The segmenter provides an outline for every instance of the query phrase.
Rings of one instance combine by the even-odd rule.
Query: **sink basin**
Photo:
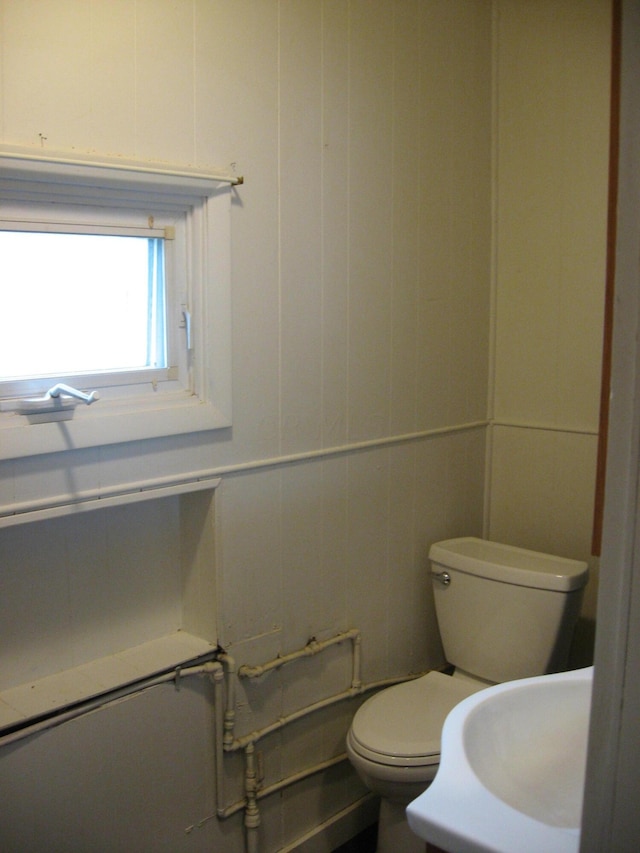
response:
[[[579,847],[593,668],[509,682],[485,689],[464,700],[450,712],[443,727],[440,766],[432,785],[407,807],[408,822],[414,833],[433,844],[456,853],[514,853],[577,853]]]

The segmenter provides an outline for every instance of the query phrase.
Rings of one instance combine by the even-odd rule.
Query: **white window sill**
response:
[[[0,418],[0,458],[8,459],[125,442],[224,428],[231,425],[230,413],[188,392],[174,392],[161,397],[115,401],[99,400],[90,407],[78,405],[55,420],[48,415],[26,415],[15,412],[3,412]]]

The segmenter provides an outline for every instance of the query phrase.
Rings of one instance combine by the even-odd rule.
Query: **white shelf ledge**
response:
[[[116,487],[83,491],[75,494],[16,503],[0,507],[0,528],[65,516],[82,512],[195,492],[215,489],[220,484],[220,477],[205,471],[178,476],[145,480]]]
[[[177,667],[211,652],[216,648],[208,641],[183,631],[178,631],[131,648],[37,680],[19,685],[0,692],[0,729],[18,725],[101,695]]]

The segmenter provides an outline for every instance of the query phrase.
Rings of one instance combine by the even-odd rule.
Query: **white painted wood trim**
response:
[[[0,516],[0,528],[100,509],[195,492],[215,489],[220,483],[220,478],[207,472],[199,472],[172,477],[144,480],[112,488],[96,489],[80,492],[75,495],[17,503],[3,507]]]
[[[58,711],[137,682],[162,672],[173,669],[212,652],[216,647],[203,639],[183,631],[178,631],[142,644],[36,680],[12,687],[0,693],[0,729],[28,723],[53,711]]]

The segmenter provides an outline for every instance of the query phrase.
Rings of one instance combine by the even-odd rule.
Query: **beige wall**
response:
[[[442,662],[426,573],[429,542],[451,535],[482,532],[489,333],[491,141],[491,3],[376,0],[177,0],[0,0],[0,139],[4,144],[229,168],[246,176],[232,207],[233,430],[10,462],[0,465],[0,506],[200,469],[221,471],[222,483],[216,492],[217,572],[219,638],[240,663],[263,661],[350,627],[361,628],[364,681],[421,670]],[[149,826],[162,825],[165,850],[243,849],[241,816],[220,823],[209,806],[184,794],[185,785],[204,785],[212,800],[214,782],[177,760],[174,779],[158,753],[158,784],[128,809],[129,792],[148,786],[149,759],[108,766],[108,779],[88,781],[81,752],[70,753],[56,729],[0,760],[0,783],[5,815],[23,813],[9,806],[41,797],[28,768],[37,763],[39,779],[69,794],[38,813],[28,830],[33,851],[64,820],[65,853],[91,836],[93,850],[114,848],[101,816],[72,805],[110,791],[109,819],[117,821],[121,849],[162,850]],[[0,533],[0,559],[16,582],[1,599],[0,625],[14,625],[20,612],[33,661],[64,645],[63,612],[71,630],[92,630],[93,621],[56,608],[68,586],[64,559],[46,560],[52,538],[63,549],[74,549],[74,521],[60,520]],[[335,814],[363,793],[345,764],[262,802],[261,852],[275,851]],[[337,647],[324,663],[301,664],[238,696],[240,733],[345,687],[350,675],[349,647]],[[154,620],[143,591],[155,522],[144,513],[135,550],[124,556],[106,522],[92,522],[100,532],[99,556],[86,562],[86,585],[73,560],[74,597],[81,602],[95,589],[107,614],[123,605],[109,579],[114,559],[139,595],[139,619]],[[351,706],[342,705],[263,744],[266,783],[342,752]],[[85,738],[122,738],[148,757],[146,738],[157,738],[153,709],[145,702],[130,705],[136,726],[106,710],[81,725]],[[230,795],[239,791],[241,762],[228,763]],[[159,787],[172,786],[175,810],[169,822]],[[16,818],[10,829],[25,853],[24,823]],[[180,722],[173,709],[162,729],[172,738]]]
[[[493,419],[487,532],[491,538],[580,559],[590,559],[598,423],[606,237],[610,43],[610,3],[606,0],[582,2],[500,2],[496,3],[496,190]],[[586,599],[586,614],[594,616],[597,566]]]
[[[223,481],[216,493],[218,639],[241,662],[257,663],[352,626],[361,628],[364,681],[420,670],[442,662],[427,580],[427,546],[439,537],[483,531],[483,511],[490,537],[577,557],[588,556],[598,395],[607,143],[608,3],[350,0],[151,0],[0,0],[0,142],[10,145],[234,168],[246,176],[232,209],[233,321],[233,430],[0,465],[0,505],[199,469],[219,469]],[[144,760],[109,767],[111,803],[124,849],[163,849],[139,827],[162,825],[166,850],[243,849],[239,815],[221,824],[213,817],[213,785],[172,754],[166,763],[147,749],[157,705],[136,702],[136,725],[105,710],[81,726],[87,740],[117,737],[138,744]],[[65,596],[64,559],[49,565],[42,525],[0,532],[0,562],[16,582],[0,597],[0,626],[15,626],[18,611],[35,660],[64,643],[64,627],[49,605]],[[27,768],[34,766],[53,787],[66,778],[65,833],[114,851],[103,825],[71,805],[86,785],[85,764],[54,731],[0,761],[2,802],[41,797]],[[344,764],[262,802],[261,852],[275,851],[335,814],[363,792]],[[348,649],[337,648],[327,662],[288,670],[238,697],[243,731],[344,687],[349,675]],[[307,725],[270,738],[263,749],[267,783],[340,752],[352,707],[340,706]],[[80,601],[98,589],[108,614],[122,591],[110,593],[109,568],[115,557],[141,598],[137,618],[156,619],[144,596],[146,564],[163,510],[149,505],[134,554],[124,557],[101,521],[101,557],[89,565]],[[130,767],[124,799],[157,771],[160,789],[137,801],[135,812],[118,807],[118,775]],[[458,428],[485,420],[491,388],[492,452],[485,508],[485,427]],[[59,822],[60,805],[28,828],[35,845]],[[60,547],[73,547],[74,521],[48,522]],[[494,290],[491,295],[491,192],[492,134],[495,171]],[[492,127],[492,9],[496,9],[496,97]],[[172,701],[165,731],[179,732],[182,713]],[[184,710],[189,723],[201,719],[200,694]],[[168,821],[163,785],[173,788],[175,812]],[[229,787],[236,793],[241,763],[229,763]],[[190,784],[206,786],[202,800],[182,794]],[[69,623],[92,629],[77,611]],[[91,788],[98,799],[105,789],[99,776]],[[158,600],[170,604],[155,573]]]

